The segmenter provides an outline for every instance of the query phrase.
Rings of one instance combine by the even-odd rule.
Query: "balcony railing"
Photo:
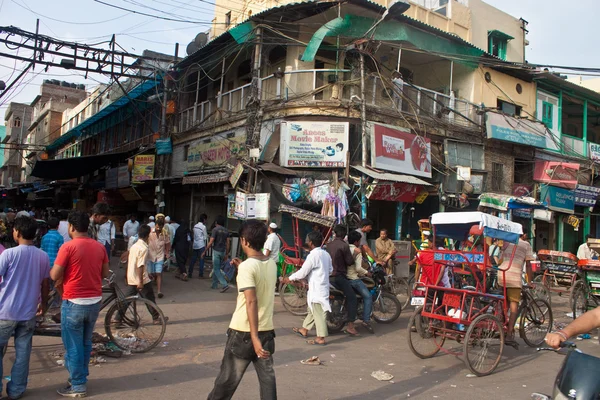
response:
[[[384,108],[389,108],[411,114],[439,118],[446,122],[463,126],[478,128],[482,125],[482,115],[477,111],[481,108],[474,103],[413,85],[406,84],[399,80],[394,81],[395,87],[386,89],[378,77],[368,77],[366,85],[366,100],[368,105]],[[334,99],[350,101],[354,95],[359,97],[358,83],[334,85],[336,83],[350,80],[350,70],[322,69],[286,71],[281,78],[271,75],[260,80],[261,100],[268,101],[299,99],[316,101]],[[246,109],[251,84],[246,84],[181,111],[179,127],[180,132],[186,131],[207,121],[214,121],[218,110],[227,113],[235,113]]]
[[[568,154],[579,156],[584,156],[584,141],[581,139],[566,135],[563,134],[561,139],[563,144],[563,153]]]

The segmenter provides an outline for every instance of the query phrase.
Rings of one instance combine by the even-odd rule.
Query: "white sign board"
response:
[[[595,161],[600,162],[600,144],[590,143],[589,146],[589,156],[591,160]]]
[[[250,219],[269,220],[270,193],[246,194],[242,192],[237,192],[235,199],[235,207],[234,216],[241,219]]]
[[[342,168],[346,168],[349,138],[349,122],[292,121],[288,121],[281,124],[280,155],[280,165],[287,167]]]
[[[472,168],[468,167],[457,166],[457,180],[462,181],[470,181],[471,179],[471,169]]]

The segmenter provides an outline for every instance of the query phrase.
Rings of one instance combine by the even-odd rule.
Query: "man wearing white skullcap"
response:
[[[276,232],[278,227],[276,223],[271,222],[268,227],[268,235],[265,243],[263,249],[263,253],[267,256],[272,259],[277,263],[279,258],[279,253],[281,246],[281,242]]]

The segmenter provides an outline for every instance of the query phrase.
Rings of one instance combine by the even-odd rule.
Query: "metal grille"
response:
[[[502,183],[504,178],[503,169],[503,164],[493,162],[492,165],[492,179],[491,183],[492,191],[501,191],[503,186]]]

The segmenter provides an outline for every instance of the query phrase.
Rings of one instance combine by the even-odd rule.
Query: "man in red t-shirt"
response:
[[[70,385],[57,391],[62,397],[85,397],[89,363],[92,347],[91,339],[100,308],[100,303],[102,299],[102,279],[109,276],[109,260],[104,246],[88,236],[89,215],[81,211],[72,211],[68,217],[68,228],[69,234],[72,239],[61,247],[56,258],[54,266],[50,272],[51,277],[63,291],[62,297],[61,322],[62,337],[66,352],[65,357],[65,364],[70,376],[69,381]]]

